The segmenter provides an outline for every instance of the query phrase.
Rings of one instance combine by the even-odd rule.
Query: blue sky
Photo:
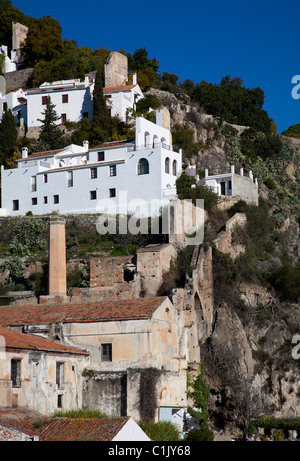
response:
[[[157,0],[151,1],[123,0],[106,1],[92,0],[85,2],[77,0],[55,0],[39,2],[35,0],[12,0],[12,4],[28,15],[38,18],[49,15],[58,20],[63,28],[63,38],[77,40],[78,44],[95,49],[101,46],[116,51],[122,49],[133,54],[136,48],[143,47],[147,49],[150,58],[156,57],[160,64],[160,72],[166,71],[178,75],[180,81],[190,78],[196,83],[202,80],[218,84],[223,76],[242,77],[244,87],[250,88],[261,87],[265,94],[265,103],[264,107],[277,124],[279,133],[293,124],[300,123],[300,101],[293,98],[291,93],[293,86],[292,81],[293,75],[300,75],[300,39],[299,28],[300,0],[280,1],[255,0],[250,2],[216,0],[212,2],[199,0]]]

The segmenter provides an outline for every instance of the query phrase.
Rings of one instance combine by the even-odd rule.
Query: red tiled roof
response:
[[[48,157],[53,156],[60,152],[62,152],[66,149],[60,149],[58,150],[46,151],[42,152],[38,152],[31,154],[25,159],[22,158],[17,160],[18,161],[30,160],[35,158],[44,157]]]
[[[80,349],[68,346],[61,344],[55,343],[49,340],[35,336],[14,331],[4,327],[0,326],[0,336],[4,337],[5,343],[5,349],[22,350],[35,350],[59,353],[64,353],[79,354],[88,355],[87,352]],[[4,346],[1,341],[0,349]]]
[[[31,437],[38,435],[39,427],[43,427],[43,425],[50,419],[34,411],[24,408],[0,408],[0,425],[12,430],[23,433]]]
[[[154,298],[144,298],[129,300],[106,301],[80,304],[57,305],[15,306],[0,306],[0,325],[5,326],[32,325],[54,323],[54,322],[71,323],[119,321],[145,319],[151,318],[156,309],[168,298],[164,297],[156,297]]]
[[[42,174],[47,173],[69,170],[74,169],[86,168],[99,167],[105,165],[110,165],[123,163],[125,162],[124,158],[119,160],[103,161],[96,162],[98,163],[83,164],[71,166],[67,166],[58,168],[56,168],[45,170],[41,172]]]
[[[122,140],[120,141],[116,141],[103,143],[101,144],[91,148],[90,150],[95,150],[101,148],[103,149],[113,147],[117,147],[122,146],[128,144],[133,144],[133,140]]]
[[[119,92],[123,91],[127,91],[132,89],[136,87],[138,85],[136,84],[134,85],[127,85],[111,87],[104,87],[103,89],[103,93]]]
[[[127,417],[99,418],[61,418],[63,417],[54,418],[44,429],[41,433],[39,439],[41,441],[112,441],[113,439],[120,431],[129,420],[131,418],[126,416]]]

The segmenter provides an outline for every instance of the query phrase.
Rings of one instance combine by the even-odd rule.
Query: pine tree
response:
[[[112,122],[108,107],[107,107],[105,99],[103,93],[103,87],[102,83],[103,75],[101,71],[102,70],[98,70],[96,75],[95,84],[93,95],[94,107],[93,119],[93,123],[100,127],[103,130],[110,133],[112,129]]]
[[[39,139],[39,143],[44,146],[43,150],[52,150],[61,148],[65,147],[66,143],[64,139],[63,134],[61,129],[56,123],[60,118],[55,110],[55,105],[51,102],[51,98],[48,96],[46,107],[43,113],[44,117],[43,119],[38,119],[42,124],[42,128]]]
[[[15,118],[12,113],[11,110],[7,110],[3,115],[2,120],[0,123],[0,158],[1,164],[6,166],[6,162],[13,156],[16,149],[17,143],[17,137],[18,135],[16,122]]]

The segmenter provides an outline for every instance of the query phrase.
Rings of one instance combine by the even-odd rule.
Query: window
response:
[[[19,209],[19,200],[13,200],[13,211],[18,211]]]
[[[67,174],[67,182],[68,187],[73,187],[73,173],[72,171],[68,171]]]
[[[64,95],[62,95],[62,103],[68,103],[68,94]]]
[[[62,388],[64,381],[64,362],[56,362],[56,385],[59,387],[57,388]]]
[[[109,173],[110,171],[110,176],[116,176],[116,165],[112,165],[108,168],[110,168]]]
[[[48,182],[48,178],[47,174],[44,174],[43,179],[44,183],[47,183]]]
[[[64,113],[62,114],[61,115],[61,123],[63,124],[67,121],[67,117],[65,113]]]
[[[176,176],[177,176],[177,162],[175,159],[173,162],[173,175]]]
[[[37,190],[36,185],[36,176],[31,176],[31,191],[34,192]]]
[[[91,174],[91,179],[96,179],[97,177],[97,168],[91,168],[90,172]]]
[[[105,344],[101,344],[101,361],[112,361],[112,344],[110,343],[103,343]]]
[[[139,160],[138,167],[138,175],[149,174],[149,163],[147,159],[143,158]]]
[[[116,197],[116,189],[114,188],[110,189],[109,190],[109,194],[110,198]]]
[[[48,197],[46,196],[44,196],[44,204],[47,204],[48,202]]]
[[[47,103],[47,96],[42,96],[42,105],[46,105]]]
[[[90,191],[90,200],[96,200],[97,198],[97,191],[93,190],[95,191]]]
[[[58,204],[59,202],[59,195],[55,195],[54,194],[53,199],[54,204]]]
[[[98,161],[104,161],[105,157],[104,151],[100,151],[102,152],[98,152]]]
[[[32,198],[32,205],[37,205],[37,197],[33,197],[35,198]]]
[[[165,160],[165,173],[170,173],[170,159],[167,157]]]
[[[63,395],[61,394],[60,394],[56,397],[58,397],[57,400],[57,406],[58,408],[62,408],[63,405],[62,404]]]
[[[4,102],[3,105],[3,112],[6,112],[7,110],[7,106],[8,108],[7,103],[8,102]]]
[[[11,362],[11,375],[12,387],[21,387],[21,360],[17,359],[12,359]]]

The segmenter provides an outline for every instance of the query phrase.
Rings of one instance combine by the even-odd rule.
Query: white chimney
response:
[[[28,157],[28,149],[27,147],[23,147],[22,150],[22,159],[24,159]]]
[[[135,72],[132,76],[132,84],[135,85],[137,84],[137,75]]]
[[[87,141],[83,141],[83,146],[85,150],[85,152],[88,152],[89,148],[89,141],[85,140]]]
[[[84,79],[85,87],[87,87],[89,86],[89,75],[87,75],[89,74],[85,75],[85,81]]]

